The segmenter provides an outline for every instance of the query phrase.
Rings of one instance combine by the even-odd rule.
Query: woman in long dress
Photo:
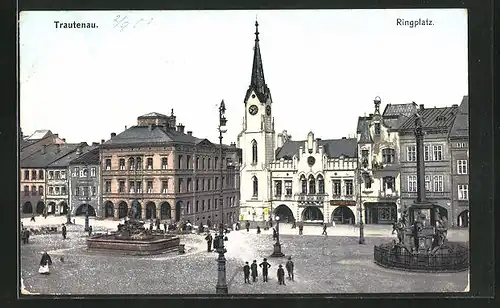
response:
[[[39,273],[42,274],[46,275],[50,274],[49,267],[49,265],[52,265],[52,262],[50,257],[47,252],[43,252],[42,255],[42,257],[40,263]]]

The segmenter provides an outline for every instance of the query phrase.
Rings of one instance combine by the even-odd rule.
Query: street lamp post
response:
[[[227,121],[224,115],[226,110],[225,105],[222,99],[219,109],[219,124],[218,128],[219,134],[219,138],[220,174],[220,199],[219,203],[221,208],[221,216],[219,228],[219,236],[216,237],[217,245],[216,251],[219,253],[217,261],[218,265],[218,279],[216,287],[216,294],[228,294],[228,288],[226,278],[226,260],[224,254],[227,251],[224,246],[224,227],[223,223],[224,219],[223,217],[224,213],[223,205],[224,207],[223,188],[223,166],[222,145],[223,133],[227,132],[226,125]]]
[[[362,196],[362,178],[363,174],[361,169],[359,169],[359,205],[360,221],[360,225],[359,230],[360,234],[359,235],[359,244],[365,244],[364,231],[363,215]]]
[[[87,186],[85,199],[86,201],[86,205],[85,220],[85,224],[84,231],[86,231],[86,233],[89,229],[89,201],[90,203],[89,196],[89,187]],[[85,165],[85,169],[87,173],[87,184],[88,186],[88,182],[89,174],[88,165]]]
[[[276,223],[276,244],[275,242],[274,246],[273,255],[272,253],[271,257],[283,257],[284,255],[281,250],[281,246],[279,238],[279,223],[280,217],[278,216],[275,217]]]

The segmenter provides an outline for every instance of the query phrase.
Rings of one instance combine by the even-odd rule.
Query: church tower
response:
[[[242,165],[240,171],[241,189],[240,219],[252,221],[260,221],[269,219],[270,210],[271,188],[270,175],[268,169],[269,164],[274,160],[274,154],[276,149],[275,144],[274,120],[272,116],[272,100],[270,91],[265,82],[264,74],[259,42],[258,22],[256,21],[255,43],[251,79],[250,85],[246,93],[244,100],[244,115],[241,132],[238,136],[238,147],[242,149]]]

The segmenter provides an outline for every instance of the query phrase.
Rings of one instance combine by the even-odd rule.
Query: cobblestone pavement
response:
[[[468,272],[435,274],[402,272],[379,267],[373,263],[373,245],[388,242],[394,237],[390,235],[391,228],[386,226],[366,227],[366,245],[359,245],[357,236],[351,236],[348,226],[329,227],[329,234],[341,233],[347,235],[326,237],[313,234],[321,234],[321,227],[306,227],[303,237],[296,235],[296,230],[282,224],[281,231],[282,252],[293,257],[295,265],[295,282],[287,281],[286,287],[278,285],[276,275],[277,265],[286,263],[286,258],[270,258],[274,242],[268,230],[257,236],[255,230],[230,232],[227,243],[227,279],[230,293],[268,294],[285,293],[353,293],[392,292],[396,293],[413,292],[460,292],[466,289],[468,282]],[[63,240],[60,234],[30,236],[30,244],[21,246],[21,275],[26,291],[30,293],[83,295],[90,294],[214,294],[217,280],[216,253],[207,253],[203,235],[183,235],[180,242],[186,244],[186,255],[171,253],[146,257],[111,255],[87,252],[85,248],[86,236],[81,225],[69,225],[68,230],[68,239]],[[259,264],[265,256],[271,265],[268,283],[262,282],[261,271],[258,283],[244,284],[242,269],[245,261],[257,260]],[[50,252],[53,262],[50,276],[38,275],[38,264],[43,250]],[[468,241],[467,230],[449,230],[449,240]],[[96,232],[114,228],[116,220],[100,224],[96,221],[91,223]],[[61,224],[54,218],[46,223]],[[65,262],[59,261],[62,255]],[[22,219],[25,226],[29,225]]]

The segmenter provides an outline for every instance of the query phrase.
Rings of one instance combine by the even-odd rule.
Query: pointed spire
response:
[[[263,68],[262,60],[260,50],[259,41],[258,20],[255,23],[256,30],[255,35],[255,39],[254,54],[252,72],[251,79],[250,88],[254,90],[259,97],[260,100],[265,100],[269,91],[265,82]]]

